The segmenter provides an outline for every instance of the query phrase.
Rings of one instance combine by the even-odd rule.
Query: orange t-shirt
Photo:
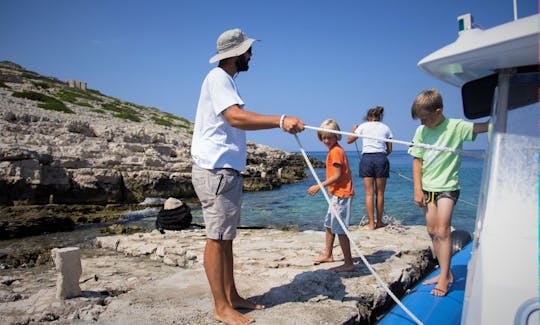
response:
[[[334,183],[328,186],[328,190],[330,194],[337,196],[341,198],[346,198],[353,197],[355,193],[352,182],[351,171],[349,167],[349,163],[346,155],[344,150],[340,145],[336,143],[329,151],[326,158],[326,179],[331,178],[334,174],[334,164],[338,164],[341,165],[341,175],[339,179]]]

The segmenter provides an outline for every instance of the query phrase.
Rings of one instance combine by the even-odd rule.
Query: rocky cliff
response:
[[[52,77],[46,77],[4,60],[0,66],[0,205],[21,205],[54,203],[63,204],[98,204],[139,202],[148,197],[167,197],[194,198],[194,193],[191,182],[191,167],[190,154],[192,123],[185,119],[152,107],[147,107],[120,100],[91,89],[68,87],[67,83]],[[305,166],[301,156],[266,146],[248,143],[248,166],[245,174],[244,190],[266,190],[306,178]]]

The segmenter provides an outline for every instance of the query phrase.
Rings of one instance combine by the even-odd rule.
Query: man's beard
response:
[[[248,71],[249,67],[248,62],[245,58],[244,55],[238,56],[236,63],[237,72],[246,71]]]

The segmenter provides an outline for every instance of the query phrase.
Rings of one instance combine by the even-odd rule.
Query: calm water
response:
[[[290,227],[302,230],[322,230],[322,221],[327,209],[327,202],[321,192],[312,197],[306,193],[307,188],[316,183],[308,169],[309,178],[299,183],[283,186],[279,189],[271,191],[244,193],[241,224],[247,226],[255,226]],[[422,211],[413,203],[412,164],[412,158],[404,151],[395,151],[389,156],[391,172],[386,188],[385,203],[385,211],[387,215],[401,221],[406,225],[425,225]],[[461,191],[460,199],[454,211],[452,224],[457,229],[467,230],[472,233],[474,229],[474,224],[483,164],[483,160],[467,157],[463,157],[460,173]],[[348,151],[347,155],[351,166],[356,195],[352,202],[351,224],[358,224],[366,213],[364,207],[364,195],[362,179],[358,177],[359,159],[356,151]],[[308,155],[325,161],[327,150],[318,152],[309,152]],[[201,210],[195,207],[192,212],[195,222],[202,222]],[[325,168],[316,169],[319,178],[324,181],[325,173]]]
[[[271,191],[244,193],[241,224],[245,226],[288,227],[300,230],[323,230],[322,221],[327,208],[327,204],[322,192],[313,197],[306,193],[307,188],[316,183],[306,167],[309,176],[305,181],[283,186],[279,189]],[[401,221],[405,225],[425,225],[424,218],[421,210],[414,205],[412,190],[412,158],[404,151],[395,151],[389,156],[391,167],[391,174],[387,184],[385,200],[385,210],[387,215]],[[462,188],[460,198],[453,215],[453,227],[466,230],[472,233],[474,229],[475,216],[483,165],[483,160],[463,156],[460,177]],[[102,235],[99,229],[104,225],[89,225],[70,232],[53,233],[19,239],[0,241],[0,254],[17,249],[32,248],[44,246],[64,246],[90,243],[93,238]],[[351,224],[358,224],[365,214],[364,205],[364,194],[362,180],[358,176],[358,155],[355,151],[347,152],[351,167],[356,195],[352,203]],[[143,210],[128,213],[122,223],[139,225],[144,227],[153,228],[158,208],[147,208]],[[200,207],[192,206],[193,222],[203,223]],[[325,161],[327,150],[318,152],[309,152],[308,155]],[[320,179],[324,180],[325,168],[315,169]],[[461,199],[474,204],[472,206],[461,201]]]

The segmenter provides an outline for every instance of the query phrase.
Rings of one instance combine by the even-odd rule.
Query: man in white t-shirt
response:
[[[263,305],[257,304],[242,298],[237,291],[233,274],[233,255],[232,244],[240,218],[242,190],[242,172],[246,165],[246,139],[245,130],[254,130],[278,128],[293,134],[304,130],[304,123],[296,117],[263,115],[244,110],[244,102],[240,96],[234,78],[238,73],[249,69],[249,62],[252,56],[251,47],[255,39],[248,38],[240,29],[233,29],[223,32],[217,39],[217,54],[210,59],[210,63],[219,62],[218,66],[209,72],[202,84],[195,120],[191,152],[193,164],[192,171],[192,184],[201,203],[206,230],[207,240],[204,255],[204,267],[214,299],[214,316],[217,320],[227,324],[249,324],[255,319],[234,310],[238,308],[247,309],[264,309]]]

